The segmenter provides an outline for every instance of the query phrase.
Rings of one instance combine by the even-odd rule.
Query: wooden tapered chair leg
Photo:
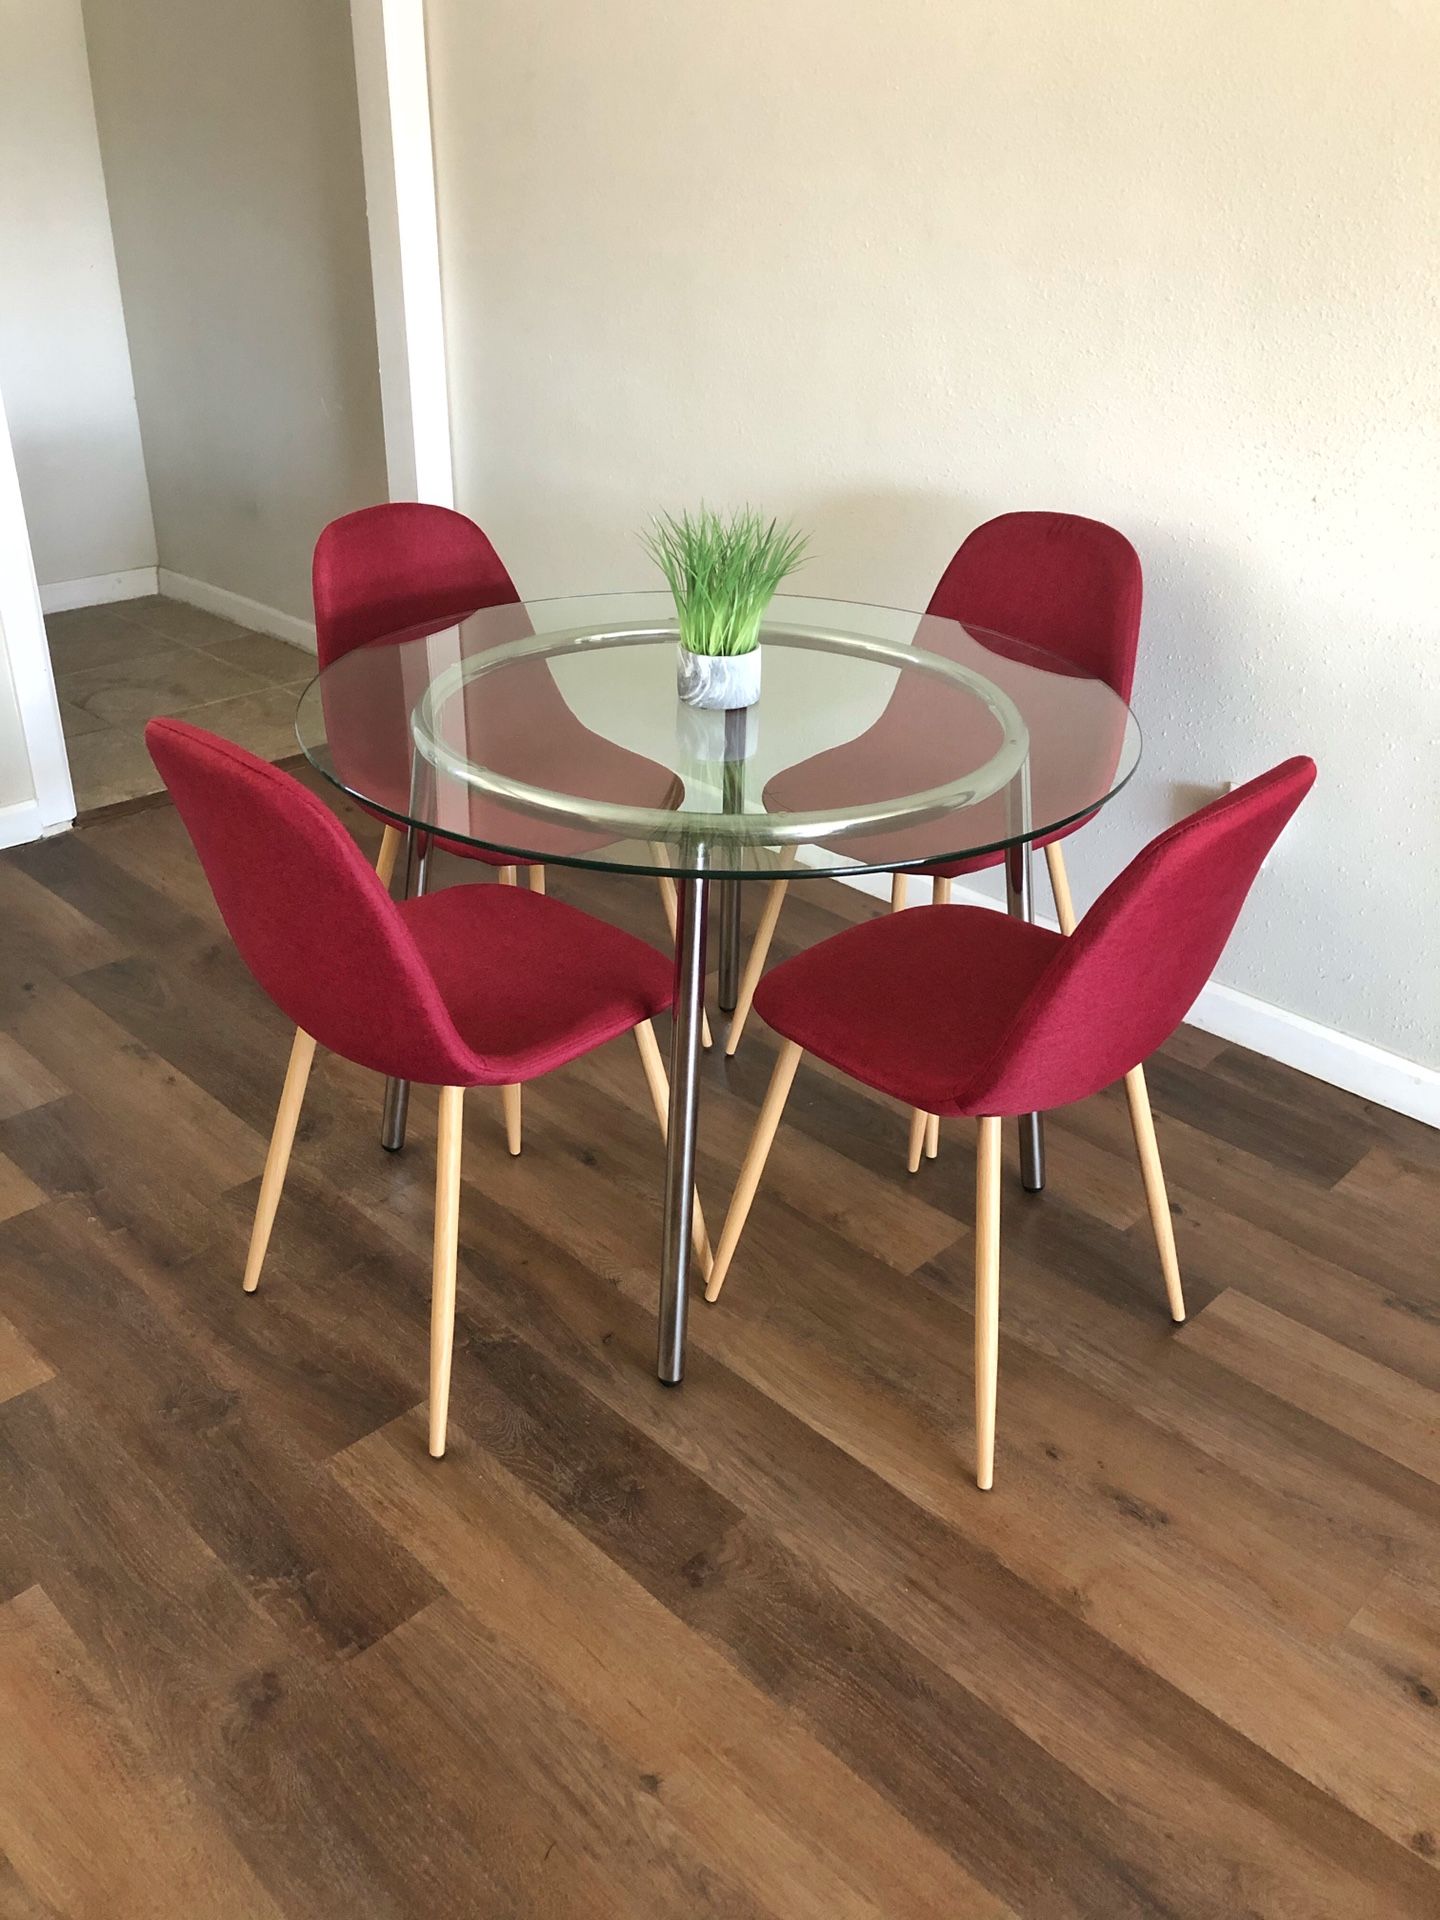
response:
[[[986,1116],[978,1121],[975,1239],[975,1341],[974,1372],[977,1487],[987,1491],[993,1486],[998,1367],[1002,1130],[1000,1117]]]
[[[1138,1066],[1125,1076],[1126,1097],[1152,1226],[1165,1283],[1172,1320],[1181,1324],[1186,1316],[1173,1227],[1143,1067]],[[1061,844],[1055,841],[1044,849],[1060,929],[1067,937],[1075,932],[1077,922]]]
[[[316,1047],[315,1040],[298,1028],[295,1035],[263,1173],[243,1279],[244,1291],[253,1292],[257,1287],[286,1175],[300,1112]]]
[[[898,871],[892,874],[891,907],[892,913],[906,908],[908,896],[908,873]]]
[[[441,1458],[445,1450],[455,1319],[464,1088],[444,1087],[440,1089],[432,1276],[429,1394],[429,1454]]]
[[[513,1084],[501,1088],[502,1106],[508,1151],[513,1156],[518,1156],[522,1150],[522,1096],[520,1084]],[[530,890],[543,895],[545,891],[545,876],[543,866],[534,865],[527,869],[527,884]],[[512,864],[498,869],[500,884],[514,886],[518,884],[518,868]]]
[[[398,855],[404,837],[401,829],[391,824],[385,824],[375,866],[375,870],[383,886],[388,890],[391,884]]]
[[[1067,937],[1074,933],[1077,921],[1061,844],[1057,841],[1047,845],[1044,850],[1049,878],[1057,912],[1057,919],[1061,932]]]
[[[768,955],[788,887],[788,881],[782,877],[770,882],[759,923],[756,929],[739,986],[736,1005],[731,1015],[726,1045],[727,1056],[733,1056],[738,1047]]]
[[[672,943],[677,938],[678,910],[675,881],[669,875],[661,874],[657,876],[657,884]],[[713,1038],[706,1010],[701,1009],[701,1032],[702,1046],[706,1051],[712,1047]],[[659,858],[664,858],[662,849],[652,845],[652,852]]]
[[[502,1108],[509,1154],[517,1157],[522,1149],[522,1100],[520,1084],[502,1087]],[[532,866],[527,871],[527,883],[531,891],[543,894],[545,890],[543,866]],[[500,884],[514,886],[518,885],[518,868],[514,865],[506,865],[497,870]]]
[[[749,1213],[804,1050],[796,1042],[786,1041],[781,1049],[738,1177],[706,1289],[706,1301],[713,1303],[719,1296]]]
[[[500,1087],[499,1102],[505,1118],[505,1142],[513,1154],[519,1154],[522,1141],[520,1130],[520,1089],[516,1087]],[[523,876],[532,893],[543,893],[545,889],[545,867],[531,865]],[[520,881],[520,870],[514,866],[503,866],[499,872],[500,887],[516,887]]]
[[[912,1175],[920,1169],[922,1151],[924,1158],[934,1160],[939,1154],[939,1116],[913,1108],[907,1166]],[[952,880],[945,876],[936,876],[933,882],[933,905],[949,905],[951,898]],[[897,873],[892,879],[892,911],[901,910],[906,904],[905,890],[902,883],[897,898],[896,884],[905,882],[907,876]]]
[[[669,1100],[669,1083],[659,1046],[650,1021],[638,1023],[634,1031],[639,1054],[663,1141],[668,1140]],[[708,1280],[713,1264],[713,1255],[698,1194],[692,1191],[691,1242],[704,1278]]]
[[[1172,1320],[1177,1323],[1185,1322],[1186,1314],[1172,1220],[1143,1067],[1137,1066],[1125,1075],[1125,1088],[1131,1123],[1141,1169],[1149,1214],[1163,1273]]]
[[[508,1151],[513,1156],[518,1156],[522,1149],[522,1086],[517,1083],[501,1087],[501,1096]]]
[[[1186,1316],[1173,1227],[1143,1067],[1138,1066],[1125,1076],[1126,1097],[1153,1231],[1163,1273],[1172,1319],[1181,1324]],[[1060,930],[1068,937],[1074,933],[1077,922],[1061,843],[1053,842],[1044,849]]]

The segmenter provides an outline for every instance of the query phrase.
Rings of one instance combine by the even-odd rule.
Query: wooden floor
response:
[[[660,1151],[633,1049],[623,1042],[527,1093],[525,1154],[506,1158],[497,1099],[470,1097],[450,1456],[426,1458],[423,1421],[434,1096],[418,1094],[407,1153],[380,1153],[372,1078],[321,1059],[261,1292],[241,1295],[242,1249],[290,1037],[226,943],[175,816],[162,805],[0,859],[0,1914],[133,1920],[748,1916],[811,1920],[1059,1916],[1367,1920],[1440,1915],[1440,1136],[1186,1030],[1150,1074],[1193,1318],[1170,1329],[1120,1097],[1053,1116],[1049,1190],[1030,1200],[1006,1177],[998,1483],[985,1497],[970,1482],[971,1141],[947,1127],[939,1162],[906,1179],[904,1116],[807,1063],[725,1296],[693,1311],[687,1383],[667,1392],[652,1377]],[[699,1179],[716,1225],[774,1049],[758,1022],[736,1061],[706,1065]],[[552,889],[660,937],[659,903],[642,882],[551,874]],[[803,944],[871,906],[824,883],[793,891],[780,942]]]

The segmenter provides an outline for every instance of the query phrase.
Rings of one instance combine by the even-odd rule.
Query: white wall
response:
[[[3,393],[0,389],[0,848],[26,841],[70,823],[75,810],[28,532]]]
[[[5,831],[6,812],[14,819],[17,810],[35,798],[35,787],[11,657],[34,647],[38,611],[29,536],[19,490],[12,438],[8,428],[3,386],[0,389],[0,847],[11,843],[12,836]],[[28,601],[30,618],[29,630],[24,629]]]
[[[35,800],[35,781],[31,775],[31,758],[25,749],[25,727],[19,715],[19,700],[15,695],[15,679],[10,668],[10,641],[3,612],[0,608],[0,815],[9,807]],[[0,848],[7,844],[4,833],[0,833]]]
[[[348,0],[84,0],[92,73],[162,569],[303,621],[310,617],[309,562],[314,538],[327,519],[385,496],[385,467]]]
[[[10,663],[10,642],[0,611],[0,813],[34,799],[34,788],[18,701]],[[5,837],[0,831],[0,845],[6,844]]]
[[[45,585],[155,566],[156,550],[89,80],[80,0],[0,0],[0,370],[39,579]]]
[[[1012,506],[1062,507],[1114,521],[1134,539],[1147,568],[1147,607],[1136,699],[1148,750],[1135,784],[1073,847],[1077,895],[1087,899],[1144,839],[1217,786],[1306,748],[1321,762],[1321,783],[1266,872],[1219,974],[1236,988],[1417,1061],[1440,1067],[1440,430],[1440,112],[1440,9],[1423,0],[1308,0],[1303,8],[1230,0],[891,0],[883,7],[815,0],[734,0],[725,8],[588,0],[427,0],[459,504],[485,521],[526,593],[645,580],[633,533],[655,506],[751,499],[816,529],[807,590],[922,605],[950,552],[973,523]]]

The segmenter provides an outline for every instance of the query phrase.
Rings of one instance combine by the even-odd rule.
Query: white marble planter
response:
[[[706,711],[722,712],[748,708],[758,700],[761,688],[761,651],[758,646],[748,653],[730,656],[712,656],[693,653],[682,647],[677,647],[677,687],[680,700],[687,705]]]

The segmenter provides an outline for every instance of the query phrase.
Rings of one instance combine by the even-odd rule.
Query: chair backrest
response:
[[[1017,639],[1071,662],[1084,673],[1103,680],[1128,702],[1133,680],[1141,616],[1143,577],[1138,554],[1124,535],[1102,522],[1063,512],[1017,511],[998,516],[973,530],[958,549],[933,593],[927,612]]]
[[[1108,1086],[1150,1055],[1184,1019],[1217,962],[1265,856],[1315,780],[1315,763],[1298,756],[1213,802],[1154,839],[1106,890],[1036,982],[990,1062],[957,1096],[964,1111],[1011,1114],[1066,1104]]]
[[[498,555],[483,531],[465,515],[447,508],[415,502],[390,502],[352,512],[324,527],[313,550],[312,583],[319,659],[322,669],[356,647],[384,638],[433,629],[486,607],[517,604],[520,596]]]
[[[461,1040],[404,920],[350,835],[324,804],[290,775],[232,744],[178,719],[158,718],[146,727],[146,744],[195,846],[226,925],[253,977],[288,1017],[325,1047],[375,1071],[433,1084],[460,1084],[474,1056]]]

